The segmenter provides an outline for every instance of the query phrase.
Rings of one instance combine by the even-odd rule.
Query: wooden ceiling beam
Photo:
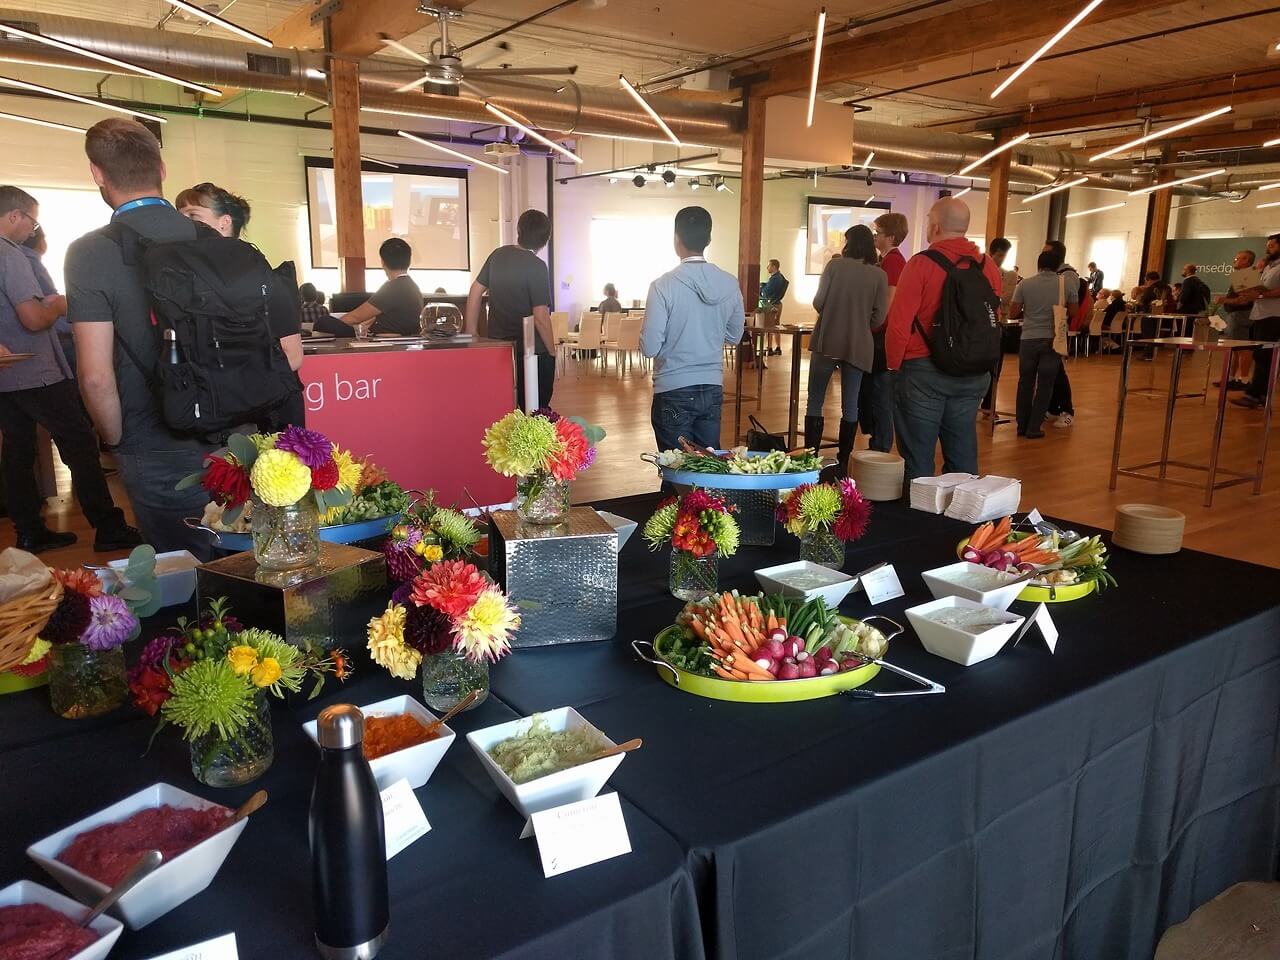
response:
[[[1216,124],[1191,129],[1182,134],[1155,144],[1146,144],[1149,150],[1156,146],[1168,145],[1179,153],[1235,149],[1260,148],[1262,143],[1280,137],[1280,122],[1272,120],[1257,121],[1247,130],[1237,130],[1233,124]],[[1132,134],[1089,141],[1087,148],[1078,152],[1093,152],[1126,143],[1133,139]]]
[[[986,0],[977,5],[861,36],[828,43],[823,48],[818,89],[897,69],[937,61],[973,51],[993,49],[1051,36],[1080,10],[1080,0],[1046,0],[1012,11],[1007,0]],[[807,47],[781,58],[747,67],[734,73],[735,81],[767,71],[767,77],[752,84],[752,93],[764,96],[791,94],[806,90],[810,80],[812,51]],[[1092,12],[1083,27],[1168,7],[1162,0],[1109,0]]]
[[[379,35],[386,35],[398,40],[435,24],[433,19],[416,11],[416,4],[407,0],[343,0],[342,6],[331,17],[334,53],[351,57],[367,56],[383,49]],[[311,24],[311,18],[316,9],[316,5],[307,2],[266,34],[277,47],[316,50],[324,49],[323,30],[321,24]],[[473,0],[435,0],[436,4],[458,9],[468,7]]]

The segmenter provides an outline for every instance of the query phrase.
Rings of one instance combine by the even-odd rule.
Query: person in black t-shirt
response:
[[[388,279],[371,298],[339,319],[353,328],[371,322],[371,334],[395,334],[400,336],[415,337],[421,334],[420,318],[424,303],[421,292],[409,275],[413,249],[405,240],[394,237],[383,242],[379,249],[381,262]]]
[[[555,339],[551,324],[550,310],[552,302],[548,267],[537,255],[550,239],[551,223],[544,212],[528,209],[520,216],[517,226],[517,245],[502,246],[492,252],[480,270],[469,291],[465,319],[467,333],[477,333],[482,299],[487,291],[489,296],[488,337],[512,341],[518,346],[516,362],[516,407],[522,406],[524,397],[523,318],[534,317],[538,378],[538,407],[548,407],[553,392],[555,372]]]

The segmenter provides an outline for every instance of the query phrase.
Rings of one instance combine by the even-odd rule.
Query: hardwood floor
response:
[[[1020,478],[1023,483],[1022,507],[1111,530],[1116,505],[1129,502],[1159,503],[1181,511],[1187,515],[1185,546],[1280,568],[1280,436],[1273,436],[1269,467],[1261,495],[1254,496],[1248,484],[1217,491],[1213,508],[1203,507],[1203,489],[1120,477],[1115,493],[1107,489],[1115,421],[1119,359],[1097,356],[1069,361],[1077,423],[1062,430],[1047,425],[1043,441],[1017,439],[1012,423],[998,427],[993,438],[985,421],[978,424],[982,472]],[[580,415],[605,427],[609,435],[600,448],[597,462],[572,488],[576,503],[658,490],[656,474],[638,458],[655,446],[650,421],[651,382],[636,366],[621,379],[612,365],[602,378],[593,364],[573,362],[556,383],[554,406],[563,413]],[[1209,403],[1187,399],[1178,403],[1171,450],[1175,459],[1206,463],[1217,391],[1212,388]],[[1122,463],[1130,464],[1158,457],[1165,402],[1130,395]],[[46,517],[51,528],[79,533],[80,544],[44,556],[63,566],[104,559],[91,551],[92,532],[67,494],[69,477],[58,465],[59,497],[50,499]],[[1251,467],[1261,440],[1262,413],[1228,405],[1220,464],[1245,470]],[[769,359],[760,410],[744,403],[744,413],[753,412],[773,431],[785,431],[790,353]],[[1168,357],[1159,357],[1155,363],[1135,363],[1134,385],[1168,383]],[[999,409],[1013,410],[1017,376],[1016,358],[1007,358],[999,393]],[[1203,358],[1184,366],[1183,389],[1199,388],[1206,376]],[[839,417],[838,386],[831,387],[825,412],[831,434]],[[725,405],[722,440],[732,441],[732,401]],[[0,548],[14,543],[12,523],[0,520]],[[111,482],[120,504],[128,503],[114,477]],[[1172,475],[1202,479],[1204,475],[1178,472]],[[801,378],[802,403],[808,361]]]

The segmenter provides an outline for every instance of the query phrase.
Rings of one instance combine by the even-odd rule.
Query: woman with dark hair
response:
[[[845,232],[846,243],[841,256],[831,260],[823,271],[813,305],[819,316],[810,344],[811,351],[805,424],[805,446],[816,449],[821,443],[824,424],[823,409],[831,376],[839,368],[841,376],[841,417],[836,475],[843,476],[856,439],[859,389],[863,374],[873,370],[875,350],[872,331],[884,325],[888,304],[888,277],[877,265],[878,257],[871,229],[859,223]]]

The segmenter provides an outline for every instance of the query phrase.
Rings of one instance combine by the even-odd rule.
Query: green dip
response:
[[[522,784],[584,763],[609,746],[593,729],[586,727],[553,732],[544,716],[535,713],[530,729],[523,734],[500,742],[489,750],[489,755],[515,783]]]

